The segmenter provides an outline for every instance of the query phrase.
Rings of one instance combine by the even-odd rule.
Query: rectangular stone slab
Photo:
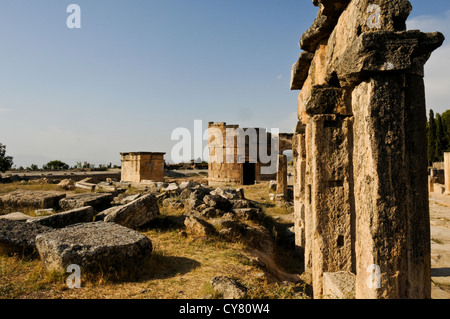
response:
[[[3,213],[20,211],[22,209],[48,209],[52,208],[56,210],[59,209],[59,202],[61,199],[66,197],[66,193],[57,192],[35,191],[15,191],[10,193],[0,194],[0,209]]]
[[[78,208],[61,213],[57,213],[49,216],[33,218],[26,222],[30,223],[34,223],[54,228],[63,228],[75,224],[86,222],[92,222],[97,212],[90,206]]]

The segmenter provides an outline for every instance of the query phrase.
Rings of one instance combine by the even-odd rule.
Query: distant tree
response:
[[[441,115],[437,112],[435,121],[436,123],[436,133],[435,144],[436,142],[435,151],[435,161],[440,162],[444,161],[444,152],[447,148],[446,143],[446,139],[445,132]]]
[[[13,157],[9,156],[6,156],[6,146],[0,143],[0,172],[5,172],[11,169],[13,165]]]
[[[34,171],[35,171],[39,169],[38,167],[39,166],[35,164],[31,164],[30,169]]]
[[[44,165],[43,164],[43,169],[58,170],[65,169],[69,169],[69,165],[63,162],[58,160],[53,160],[55,161],[51,161]]]
[[[441,115],[444,128],[446,141],[446,148],[443,150],[447,152],[450,151],[450,110],[448,110]]]
[[[430,166],[434,161],[435,163],[436,147],[436,124],[433,110],[430,110],[429,115],[429,120],[427,126],[428,147],[428,159]]]

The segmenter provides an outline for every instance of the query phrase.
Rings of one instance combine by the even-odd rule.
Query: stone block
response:
[[[0,219],[0,252],[8,254],[15,253],[22,255],[35,255],[36,244],[35,241],[36,236],[43,233],[52,231],[52,228],[37,224],[27,223],[21,221],[4,219]]]
[[[113,223],[98,222],[78,224],[36,236],[36,246],[42,261],[46,269],[65,272],[68,265],[75,264],[81,267],[81,273],[116,272],[136,271],[138,266],[144,262],[149,258],[152,251],[152,244],[150,239],[131,229]]]
[[[22,209],[55,209],[55,210],[59,209],[59,202],[61,199],[66,197],[66,193],[57,192],[35,191],[14,191],[8,193],[0,194],[0,210],[4,212],[4,213],[9,212],[19,211]]]
[[[156,198],[154,194],[149,194],[143,196],[128,204],[116,207],[113,207],[102,212],[105,222],[113,222],[123,226],[135,229],[148,223],[154,219],[159,215],[159,208],[158,203]]]
[[[356,275],[350,272],[337,272],[333,273],[327,272],[323,274],[324,299],[355,299],[355,289]]]
[[[94,217],[97,213],[90,205],[85,207],[78,208],[60,213],[53,214],[48,216],[34,218],[27,221],[29,223],[39,224],[45,226],[53,228],[62,228],[66,227],[70,225],[81,223],[88,223],[93,221]]]
[[[98,212],[102,211],[110,207],[112,202],[113,198],[112,194],[108,193],[99,193],[101,194],[93,193],[88,193],[84,194],[79,194],[71,196],[65,198],[60,200],[59,205],[64,210],[70,210],[83,207],[90,206]]]

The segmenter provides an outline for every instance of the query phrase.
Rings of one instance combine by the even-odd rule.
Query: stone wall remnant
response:
[[[140,183],[145,180],[149,180],[157,182],[164,182],[164,163],[165,165],[164,157],[165,153],[149,152],[132,152],[130,153],[121,153],[122,158],[121,179],[124,182]]]
[[[208,126],[208,145],[209,153],[208,176],[208,182],[210,186],[218,186],[224,184],[247,185],[252,185],[259,181],[268,181],[276,179],[276,175],[277,156],[274,156],[274,152],[281,153],[284,151],[292,149],[292,142],[293,134],[285,133],[279,134],[276,138],[269,132],[262,128],[239,128],[239,125],[228,125],[223,122],[216,123],[210,122]]]
[[[291,90],[300,90],[298,101],[298,123],[293,140],[294,172],[294,198],[296,246],[305,254],[305,271],[311,275],[315,299],[324,297],[323,273],[347,272],[356,275],[355,298],[372,299],[431,298],[430,220],[428,202],[428,187],[426,143],[426,113],[424,83],[424,66],[433,51],[442,45],[444,37],[440,32],[424,33],[417,30],[406,31],[406,20],[412,9],[408,0],[387,1],[383,0],[313,0],[313,4],[319,7],[318,15],[312,26],[301,36],[300,47],[304,50],[292,69]]]

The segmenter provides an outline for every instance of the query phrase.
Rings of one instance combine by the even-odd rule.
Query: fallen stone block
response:
[[[196,217],[192,215],[188,215],[185,219],[184,223],[186,227],[186,232],[190,234],[204,236],[212,235],[212,234],[216,233],[216,229],[210,224],[204,220],[200,218]]]
[[[59,209],[59,202],[62,198],[66,197],[66,193],[56,192],[34,191],[15,191],[0,195],[0,210],[6,213],[10,212],[19,211],[25,209],[47,209],[52,208],[56,210]]]
[[[213,191],[210,192],[211,195],[218,195],[223,197],[226,199],[230,200],[234,200],[241,199],[242,194],[238,193],[239,192],[235,189],[231,188],[227,188],[223,189],[219,187]]]
[[[24,214],[20,212],[16,212],[12,213],[0,216],[0,219],[12,220],[19,221],[23,221],[23,222],[33,218],[32,216]]]
[[[97,212],[90,206],[78,208],[64,212],[55,214],[48,216],[34,218],[27,221],[29,223],[34,223],[53,228],[63,228],[72,225],[80,223],[85,223],[92,222]]]
[[[269,232],[263,227],[253,226],[255,227],[250,226],[243,222],[237,221],[221,219],[223,220],[217,220],[216,225],[221,228],[219,235],[230,241],[234,241],[238,239],[242,240],[250,247],[255,248],[270,255],[274,254],[275,245],[274,241],[271,236]]]
[[[204,204],[203,201],[202,201],[198,199],[190,199],[188,200],[186,205],[187,209],[192,210],[198,210],[200,206],[202,206]]]
[[[109,183],[103,182],[96,185],[95,186],[95,191],[104,193],[107,192],[111,193],[115,193],[117,192],[117,188],[116,186]]]
[[[193,192],[192,190],[188,188],[184,188],[180,194],[179,197],[181,199],[189,199],[191,195]]]
[[[113,207],[102,212],[105,222],[113,222],[123,226],[135,229],[148,223],[154,219],[160,214],[159,209],[158,202],[154,194],[149,194],[144,196],[143,196],[132,202],[123,206]]]
[[[186,182],[182,182],[179,186],[180,189],[182,190],[186,189],[190,189],[196,186],[199,186],[200,184],[196,182],[192,181],[188,181]]]
[[[355,299],[355,293],[356,275],[352,273],[343,271],[341,272],[333,272],[335,273],[327,272],[323,273],[323,279],[324,299]]]
[[[164,192],[166,192],[173,195],[177,195],[180,194],[181,190],[177,184],[175,183],[171,183],[165,188],[161,190]]]
[[[42,234],[36,237],[36,246],[42,261],[46,269],[52,271],[65,271],[67,266],[71,264],[75,264],[81,267],[81,273],[108,273],[113,272],[130,274],[138,269],[150,257],[152,250],[152,244],[150,239],[143,235],[131,229],[113,223],[98,222],[94,223],[89,223],[79,224]]]
[[[193,191],[190,195],[190,199],[197,199],[201,201],[203,201],[203,200],[206,195],[210,195],[211,189],[206,187],[200,186],[198,187],[193,189]]]
[[[36,246],[35,241],[36,236],[43,233],[52,231],[52,228],[37,224],[27,223],[21,221],[4,219],[0,219],[0,252],[7,254],[12,254],[16,253],[20,255],[34,255]]]
[[[220,215],[221,211],[211,207],[205,208],[207,209],[202,210],[200,214],[205,217],[208,218],[214,218]]]
[[[223,276],[219,276],[211,279],[210,283],[212,287],[218,294],[222,295],[224,299],[241,299],[245,297],[247,293],[247,288],[240,283],[236,280],[228,277]]]
[[[119,203],[122,205],[125,205],[130,203],[138,199],[141,195],[142,194],[134,194],[136,195],[131,195],[127,196],[122,199],[121,199]]]
[[[231,202],[227,199],[219,195],[206,195],[203,200],[205,204],[209,207],[213,207],[213,208],[225,211],[228,211],[233,206]]]
[[[71,179],[65,179],[58,183],[58,186],[65,190],[74,190],[75,188],[75,182]]]
[[[258,218],[259,214],[259,210],[255,208],[240,208],[236,209],[233,209],[233,211],[238,219],[247,220],[254,220]]]
[[[112,194],[108,193],[96,194],[86,193],[84,194],[79,194],[64,198],[59,203],[60,207],[64,210],[70,210],[83,207],[90,206],[95,210],[99,212],[111,207],[111,203],[113,199]]]
[[[84,182],[79,182],[75,183],[75,187],[81,189],[88,190],[92,192],[95,190],[96,184]]]
[[[255,208],[255,206],[251,201],[243,199],[239,199],[237,200],[231,200],[232,209],[236,209],[251,208]]]

